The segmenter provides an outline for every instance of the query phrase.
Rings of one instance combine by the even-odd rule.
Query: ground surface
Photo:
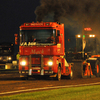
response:
[[[18,73],[15,73],[11,74],[0,74],[0,93],[12,91],[14,91],[28,89],[38,88],[47,87],[61,86],[70,85],[84,84],[93,83],[100,82],[100,78],[90,78],[84,79],[80,78],[76,78],[72,80],[66,79],[65,78],[60,81],[55,80],[51,78],[45,79],[35,79],[30,77],[28,80],[21,80]]]

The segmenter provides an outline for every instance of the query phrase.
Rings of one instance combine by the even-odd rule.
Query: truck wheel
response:
[[[95,68],[96,72],[96,77],[99,77],[99,61],[97,61],[95,66],[96,70]]]
[[[93,73],[93,75],[96,75],[94,76],[99,77],[99,60],[92,62],[91,65]]]
[[[73,70],[71,68],[71,73],[69,74],[68,79],[73,79]]]
[[[58,71],[56,79],[59,81],[61,80],[61,69],[62,68],[58,67]]]

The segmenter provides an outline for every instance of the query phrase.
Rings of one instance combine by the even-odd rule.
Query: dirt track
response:
[[[60,80],[62,81],[58,81],[51,79],[43,79],[39,80],[39,79],[37,80],[33,78],[29,78],[28,80],[22,80],[20,79],[18,74],[0,74],[0,93],[12,91],[27,89],[37,88],[44,87],[61,86],[70,85],[85,84],[91,83],[100,82],[100,78],[91,78],[83,79],[79,78],[71,80],[65,79]]]

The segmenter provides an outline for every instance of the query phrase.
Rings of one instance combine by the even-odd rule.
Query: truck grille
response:
[[[30,64],[28,65],[31,67],[40,67],[41,69],[46,66],[48,66],[46,64],[48,60],[50,57],[50,56],[37,55],[33,54],[35,55],[30,55],[29,60]]]
[[[43,68],[43,55],[30,55],[29,58],[29,65],[30,69],[32,67],[39,67]]]

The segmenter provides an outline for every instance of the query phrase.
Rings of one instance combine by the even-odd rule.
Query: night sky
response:
[[[100,0],[1,0],[0,5],[0,42],[14,42],[14,35],[15,33],[19,33],[19,26],[24,23],[26,22],[30,22],[35,21],[33,22],[40,21],[57,21],[65,24],[65,29],[64,27],[65,33],[65,39],[66,37],[65,45],[66,47],[71,46],[73,46],[73,44],[75,44],[74,47],[75,47],[76,43],[72,40],[68,45],[67,42],[68,42],[67,39],[70,38],[74,38],[75,40],[75,35],[78,34],[82,34],[82,30],[83,26],[84,23],[84,27],[90,27],[92,28],[92,32],[90,33],[96,34],[99,39],[100,35]]]
[[[29,22],[36,21],[36,16],[34,12],[36,8],[36,7],[40,5],[40,0],[1,0],[0,5],[0,42],[14,42],[14,35],[15,33],[19,33],[19,26],[25,22]]]

